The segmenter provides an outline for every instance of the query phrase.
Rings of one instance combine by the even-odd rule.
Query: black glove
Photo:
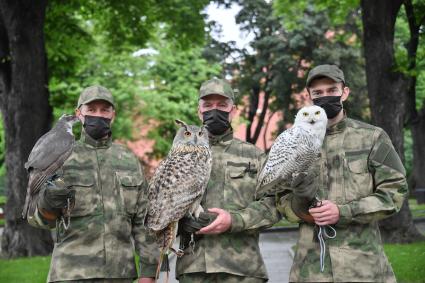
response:
[[[314,168],[310,168],[310,170],[306,173],[300,173],[294,177],[291,183],[293,194],[291,201],[291,208],[296,215],[302,219],[307,222],[314,223],[314,219],[313,218],[308,211],[313,204],[316,199],[316,194],[318,189],[317,182],[314,182],[319,173]]]
[[[217,215],[216,214],[201,212],[198,218],[190,216],[186,216],[181,219],[178,224],[178,233],[176,234],[180,236],[180,249],[183,250],[191,246],[191,241],[197,241],[203,236],[194,234],[196,232],[212,223],[215,219]]]
[[[310,200],[314,199],[318,188],[314,181],[318,175],[317,169],[316,171],[315,168],[311,168],[307,173],[303,172],[296,175],[292,180],[291,185],[290,185],[293,190],[293,195],[301,198],[305,198]]]
[[[38,208],[53,212],[58,215],[60,214],[62,209],[68,206],[68,204],[74,204],[75,198],[75,191],[69,189],[61,179],[57,179],[52,182],[50,180],[40,193],[38,200]]]
[[[216,214],[201,212],[198,218],[193,217],[189,216],[186,216],[181,219],[178,226],[179,226],[179,231],[191,234],[196,232],[200,230],[202,228],[207,226],[214,221],[217,215],[218,214]]]

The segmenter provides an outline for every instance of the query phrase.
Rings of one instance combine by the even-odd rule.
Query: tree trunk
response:
[[[256,116],[259,103],[259,96],[261,89],[258,83],[255,83],[252,87],[252,91],[250,96],[249,99],[249,103],[248,120],[249,122],[246,129],[246,140],[247,142],[255,144],[252,139],[251,130],[254,120]]]
[[[417,66],[416,62],[417,56],[417,51],[419,44],[421,26],[425,23],[425,15],[420,18],[417,15],[422,13],[416,14],[413,4],[411,0],[406,0],[404,3],[405,10],[409,25],[410,39],[407,46],[408,62],[408,68],[409,74],[413,74],[408,79],[408,88],[406,102],[406,125],[411,127],[413,142],[413,160],[412,185],[411,192],[416,188],[425,188],[425,167],[425,151],[422,146],[425,144],[425,108],[424,106],[419,114],[416,108],[416,94],[417,74],[416,70]]]
[[[49,129],[52,118],[52,110],[48,101],[46,52],[45,54],[43,28],[45,16],[46,0],[29,1],[25,0],[1,0],[0,5],[0,106],[4,122],[6,146],[7,194],[7,201],[5,209],[5,227],[2,238],[2,251],[9,257],[40,255],[45,255],[50,253],[52,249],[52,243],[50,231],[31,227],[21,217],[22,208],[24,203],[27,181],[27,174],[24,165],[33,146],[39,137]]]
[[[425,107],[422,107],[421,111],[417,115],[416,119],[412,121],[411,129],[412,133],[413,143],[413,172],[415,188],[425,188],[425,151],[424,147],[425,143]]]
[[[368,94],[370,99],[372,123],[382,128],[387,132],[402,160],[404,160],[403,139],[403,132],[407,86],[407,82],[401,73],[394,71],[395,66],[394,49],[394,31],[396,18],[404,0],[394,0],[390,1],[384,0],[361,0],[363,29],[364,33],[363,43],[366,65],[366,71]],[[410,242],[423,237],[417,230],[412,220],[412,216],[406,198],[400,213],[380,222],[381,231],[384,241],[399,242]]]

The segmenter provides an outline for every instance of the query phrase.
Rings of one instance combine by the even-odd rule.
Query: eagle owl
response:
[[[325,112],[321,107],[313,105],[301,108],[298,112],[295,119],[294,125],[280,134],[275,141],[272,146],[265,164],[259,176],[257,183],[257,192],[264,193],[270,192],[276,184],[283,182],[289,185],[293,179],[299,176],[302,177],[317,159],[320,152],[326,131],[327,123],[327,117]]]
[[[41,188],[47,180],[53,176],[57,170],[61,167],[72,152],[73,146],[75,139],[72,130],[73,125],[80,120],[75,116],[65,114],[60,117],[58,121],[52,129],[41,137],[34,146],[25,165],[25,167],[29,173],[29,179],[27,187],[27,192],[24,206],[22,216],[25,219],[28,213],[32,214],[35,210],[36,201],[35,200]],[[52,220],[56,216],[52,214]]]
[[[203,210],[200,204],[210,176],[212,161],[208,138],[208,131],[203,127],[189,125],[176,119],[176,123],[181,126],[174,139],[172,147],[166,158],[160,163],[148,185],[148,207],[144,225],[155,234],[159,246],[161,250],[161,254],[159,262],[160,267],[163,255],[169,250],[176,252],[171,248],[176,236],[177,230],[177,223],[186,213],[197,218]]]

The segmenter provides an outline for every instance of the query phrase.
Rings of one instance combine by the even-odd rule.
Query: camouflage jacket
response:
[[[345,118],[328,129],[322,149],[320,160],[315,165],[320,174],[314,184],[318,186],[318,196],[322,199],[329,199],[337,204],[340,212],[340,220],[334,227],[336,231],[336,238],[326,240],[326,255],[324,272],[320,273],[320,248],[317,238],[317,227],[306,223],[300,223],[300,234],[296,253],[290,275],[290,282],[395,282],[395,278],[392,270],[384,253],[377,221],[398,212],[401,207],[407,191],[407,185],[405,177],[405,170],[388,136],[382,129],[349,118]],[[278,207],[288,219],[295,221],[299,220],[294,215],[289,206],[291,193],[281,198]]]
[[[157,244],[150,236],[146,237],[143,221],[146,204],[145,191],[147,186],[140,163],[131,151],[123,146],[111,143],[111,139],[99,142],[94,140],[83,132],[80,141],[76,142],[72,153],[59,172],[59,176],[64,180],[65,184],[75,191],[75,206],[71,213],[71,223],[68,230],[64,230],[63,226],[58,224],[58,238],[53,251],[48,282],[94,278],[137,278],[134,257],[135,248],[141,258],[141,274],[145,277],[155,277],[156,262],[159,256]],[[37,211],[33,218],[29,219],[30,224],[43,228],[48,228],[41,215]]]
[[[263,153],[253,145],[234,138],[231,132],[210,140],[213,162],[211,176],[201,205],[206,209],[216,207],[231,212],[232,224],[230,231],[217,235],[205,235],[200,239],[196,241],[193,253],[190,247],[185,250],[185,255],[177,260],[176,273],[177,277],[182,274],[196,272],[217,273],[219,272],[251,277],[267,278],[267,272],[259,248],[259,229],[268,227],[279,220],[279,214],[275,206],[274,197],[264,198],[255,202],[256,179],[264,159]]]

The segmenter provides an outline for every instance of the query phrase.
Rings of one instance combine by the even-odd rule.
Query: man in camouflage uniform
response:
[[[211,176],[204,195],[201,205],[217,218],[210,224],[198,231],[194,239],[194,245],[183,244],[185,254],[177,260],[176,275],[180,282],[267,282],[267,272],[259,248],[259,229],[267,227],[278,221],[279,216],[275,206],[274,197],[264,198],[255,202],[256,179],[264,159],[264,155],[257,147],[233,137],[233,131],[230,124],[236,110],[233,91],[226,81],[215,78],[203,83],[200,90],[198,114],[210,133],[210,143],[213,161]],[[182,229],[186,228],[184,223]]]
[[[85,89],[79,97],[76,114],[83,124],[81,138],[75,145],[72,153],[57,174],[56,178],[46,184],[38,198],[36,211],[29,214],[28,220],[32,225],[42,228],[52,228],[57,226],[57,240],[54,247],[49,274],[48,282],[115,282],[119,283],[132,282],[137,275],[134,259],[134,249],[140,254],[141,274],[140,282],[153,282],[158,256],[157,247],[153,239],[146,238],[143,222],[146,203],[144,192],[148,187],[139,161],[129,149],[112,142],[110,126],[115,116],[114,100],[109,90],[100,86],[93,86]],[[51,217],[52,213],[59,211],[67,205],[67,198],[73,198],[75,193],[75,204],[70,215],[70,225],[67,230],[57,221]]]
[[[384,252],[378,225],[378,221],[400,211],[407,189],[405,170],[387,134],[380,128],[348,118],[342,109],[342,102],[346,100],[349,94],[349,88],[345,86],[344,73],[336,65],[320,65],[311,70],[307,79],[307,89],[314,103],[324,108],[329,119],[327,132],[321,152],[321,156],[311,173],[318,176],[308,186],[293,189],[293,193],[287,194],[280,199],[278,208],[289,220],[300,222],[300,235],[290,277],[290,282],[395,282],[395,278]],[[325,227],[330,224],[336,231],[336,238],[326,240],[326,256],[324,260],[324,272],[320,271],[320,247],[317,239],[318,229],[318,225]],[[302,204],[308,196],[310,200],[316,195],[323,201],[315,208],[308,209],[315,223],[308,223],[299,218],[296,212],[302,210]],[[332,232],[327,228],[328,233]]]

